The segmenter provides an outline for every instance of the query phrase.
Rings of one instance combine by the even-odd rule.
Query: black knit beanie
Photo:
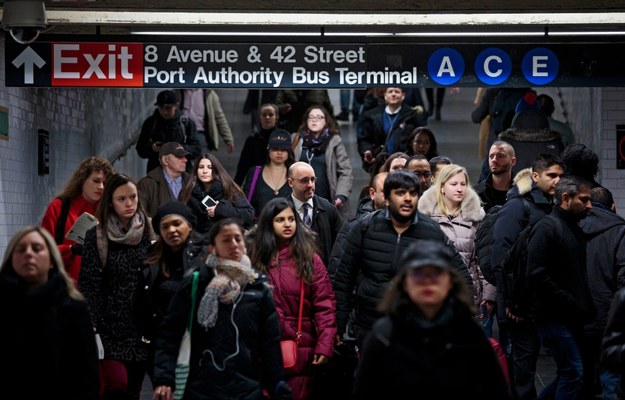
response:
[[[184,204],[178,201],[170,201],[165,203],[158,207],[156,213],[152,219],[152,225],[154,232],[160,236],[160,223],[163,218],[169,215],[178,215],[182,217],[188,221],[191,227],[195,228],[196,220],[195,216],[190,208]]]

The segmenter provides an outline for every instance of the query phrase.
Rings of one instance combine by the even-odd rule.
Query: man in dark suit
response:
[[[318,241],[319,247],[322,253],[321,257],[327,267],[334,242],[343,223],[341,216],[335,206],[325,199],[314,194],[316,177],[313,169],[308,163],[302,162],[296,162],[289,168],[288,175],[288,182],[292,190],[291,198],[300,217],[307,226],[318,235]]]

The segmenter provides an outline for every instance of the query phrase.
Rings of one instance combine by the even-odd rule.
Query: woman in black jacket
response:
[[[252,226],[254,213],[254,209],[250,204],[240,186],[236,184],[217,158],[211,154],[203,154],[197,161],[193,170],[193,174],[197,180],[188,203],[197,218],[197,228],[200,233],[208,232],[212,224],[224,218],[239,218],[246,229]],[[209,195],[215,203],[208,203],[203,200]]]
[[[228,218],[215,222],[208,234],[209,250],[211,254],[199,270],[199,280],[192,323],[190,368],[184,394],[184,400],[218,399],[259,400],[264,391],[274,398],[290,399],[290,389],[284,381],[284,372],[280,347],[280,332],[278,317],[267,278],[251,268],[246,252],[242,226],[238,220]],[[188,323],[192,302],[192,288],[193,274],[183,278],[161,323],[156,341],[153,399],[170,399],[175,387],[175,372],[179,346]]]
[[[509,389],[500,363],[481,327],[474,317],[471,293],[461,275],[452,266],[452,254],[449,248],[438,242],[423,240],[405,250],[399,263],[403,268],[391,282],[379,306],[379,310],[386,315],[375,323],[365,340],[356,372],[353,395],[355,399],[402,399],[406,398],[445,399],[478,398],[482,400],[501,400],[510,399]]]
[[[8,245],[0,270],[0,318],[2,325],[0,332],[0,362],[3,366],[0,381],[2,389],[1,398],[31,400],[49,398],[59,398],[71,400],[98,400],[98,358],[95,339],[86,302],[65,271],[63,261],[52,236],[43,228],[31,226],[23,229],[15,234]]]

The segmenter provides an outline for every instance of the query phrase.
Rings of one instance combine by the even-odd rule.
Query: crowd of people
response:
[[[426,119],[432,114],[439,121],[444,91],[437,91],[436,103],[428,94],[429,111],[408,101],[416,96],[398,86],[358,93],[358,110],[343,107],[337,119],[326,91],[284,90],[258,106],[251,134],[244,141],[235,174],[230,174],[214,152],[221,137],[230,153],[236,146],[216,92],[199,90],[161,91],[153,114],[144,123],[135,150],[148,164],[146,175],[137,180],[116,170],[104,157],[88,157],[79,164],[63,189],[51,201],[41,222],[15,234],[0,265],[0,312],[9,328],[0,330],[0,357],[13,368],[3,379],[14,398],[128,399],[139,400],[146,375],[153,387],[153,400],[172,400],[176,388],[178,351],[185,331],[191,326],[190,366],[183,399],[322,399],[330,395],[358,399],[404,398],[406,393],[420,393],[426,398],[536,399],[592,399],[601,391],[604,400],[623,398],[621,372],[625,370],[624,300],[625,272],[625,220],[616,214],[612,194],[597,181],[599,156],[552,120],[553,100],[530,89],[487,89],[477,100],[472,122],[490,124],[483,174],[473,185],[466,168],[446,157]],[[511,276],[505,268],[507,255],[526,227],[529,233],[523,279],[525,309],[512,308]],[[350,111],[357,126],[357,145],[362,168],[370,175],[355,204],[350,203],[354,174],[338,121],[347,121]],[[489,269],[480,266],[476,236],[483,219],[494,209],[498,214],[493,226]],[[534,378],[538,356],[544,348],[556,363],[555,380],[537,394]],[[297,342],[297,362],[288,368],[283,365],[281,341]],[[35,357],[46,386],[28,384],[24,377]],[[79,237],[68,235],[85,214],[94,218]],[[511,110],[501,111],[502,91]]]

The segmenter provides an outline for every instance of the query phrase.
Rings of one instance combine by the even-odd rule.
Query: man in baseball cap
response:
[[[160,149],[165,143],[172,142],[176,142],[183,146],[187,153],[187,172],[191,172],[192,166],[192,161],[196,159],[201,153],[201,146],[197,134],[197,129],[195,123],[189,118],[181,113],[177,97],[175,92],[171,90],[164,90],[158,93],[155,105],[157,106],[152,115],[144,121],[136,146],[136,150],[139,156],[148,160],[147,165],[147,173],[160,165]]]

